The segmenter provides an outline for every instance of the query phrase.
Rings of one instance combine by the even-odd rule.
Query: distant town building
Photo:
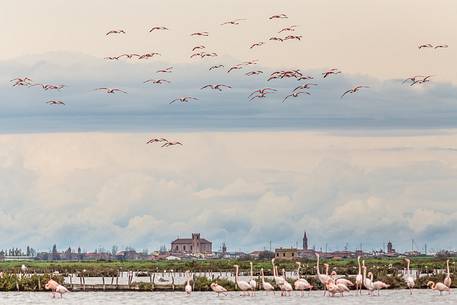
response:
[[[303,244],[303,250],[308,250],[308,240],[306,231],[304,231]]]
[[[278,259],[289,260],[293,260],[298,259],[298,250],[295,248],[278,248],[276,249],[275,250],[275,258]]]
[[[179,238],[175,240],[171,243],[171,252],[179,254],[212,254],[212,242],[209,241],[200,237],[200,233],[193,233],[191,238],[185,239]]]
[[[394,249],[391,241],[390,240],[387,244],[387,254],[390,255],[395,254],[396,252],[396,250]]]

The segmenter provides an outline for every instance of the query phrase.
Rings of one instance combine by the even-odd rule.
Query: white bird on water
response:
[[[254,295],[254,291],[257,289],[257,283],[254,277],[253,272],[253,264],[254,263],[250,262],[250,275],[251,279],[250,279],[249,283],[253,292]]]
[[[190,284],[190,273],[189,275],[190,271],[188,269],[185,273],[187,281],[186,280],[185,291],[187,295],[190,295],[192,291],[192,286]]]
[[[407,262],[407,267],[406,272],[405,281],[409,290],[410,290],[410,294],[412,295],[412,289],[414,288],[415,284],[415,282],[412,276],[411,277],[410,268],[410,259],[406,258],[405,257],[406,264]]]
[[[250,295],[249,290],[251,290],[251,286],[248,282],[239,280],[239,274],[238,276],[239,271],[239,267],[238,265],[234,265],[235,269],[235,282],[238,287],[241,291],[241,296],[243,296]]]

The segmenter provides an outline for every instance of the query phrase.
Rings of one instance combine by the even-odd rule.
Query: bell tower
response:
[[[303,241],[303,250],[308,250],[308,240],[306,231],[304,232]]]

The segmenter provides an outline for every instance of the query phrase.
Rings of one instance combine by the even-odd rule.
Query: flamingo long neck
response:
[[[447,260],[447,275],[449,276],[450,275],[449,264],[449,260]]]
[[[367,271],[366,273],[366,268],[363,268],[363,279],[366,279],[366,275]]]
[[[235,269],[236,269],[235,276],[235,282],[238,283],[238,273],[239,269],[238,268],[240,267],[236,266]]]
[[[328,277],[329,271],[329,266],[327,265],[325,265],[325,275],[327,275]]]
[[[276,277],[276,272],[275,268],[274,259],[272,259],[272,265],[273,273],[273,277]]]
[[[358,273],[361,274],[362,273],[361,270],[360,257],[358,257]]]
[[[317,266],[316,267],[317,271],[317,275],[320,276],[321,274],[320,273],[319,264],[320,258],[321,257],[317,256]]]
[[[264,272],[262,267],[261,272],[261,276],[262,284],[266,283],[265,282],[264,277]]]
[[[298,264],[297,273],[298,278],[300,278],[300,272],[301,266],[302,265]]]

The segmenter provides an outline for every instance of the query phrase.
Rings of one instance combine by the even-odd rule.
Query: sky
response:
[[[4,3],[0,12],[0,25],[3,29],[0,53],[0,180],[1,248],[30,246],[47,250],[56,242],[58,247],[109,248],[113,245],[155,249],[179,236],[187,237],[194,231],[213,241],[215,250],[225,241],[230,249],[254,250],[266,247],[295,246],[306,229],[312,246],[332,249],[355,248],[361,244],[366,249],[380,248],[390,239],[398,250],[408,250],[413,238],[419,251],[426,242],[429,249],[455,248],[455,203],[457,110],[457,37],[454,32],[457,3],[453,1],[393,1],[331,0],[309,1],[147,1],[77,1],[48,0]],[[279,69],[297,69],[314,77],[311,95],[281,102],[300,83],[295,80],[266,80],[270,73]],[[36,87],[12,88],[10,79],[26,75],[36,82],[66,84],[62,91],[45,91]],[[162,55],[146,61],[109,62],[102,58],[127,52],[142,53],[155,51]],[[267,40],[283,27],[298,25],[294,34],[303,36],[301,41],[276,42]],[[183,142],[184,146],[165,149],[144,143],[151,137],[164,137]],[[209,52],[218,52],[218,58],[190,59],[192,47],[203,43]],[[268,86],[279,90],[260,102],[248,102],[250,92]],[[417,75],[433,75],[431,82],[414,87],[401,83],[405,78]],[[224,83],[234,87],[223,92],[205,91],[199,88],[210,83]],[[98,87],[120,87],[129,94],[107,95],[93,90]],[[258,64],[227,74],[228,67],[257,58]],[[171,100],[186,94],[200,98],[197,102],[168,104]],[[448,44],[450,48],[417,50],[421,43]],[[335,66],[344,72],[324,80],[320,73]],[[359,84],[371,87],[340,99],[343,92]],[[144,79],[167,78],[172,83],[163,85],[144,84]],[[128,34],[105,37],[108,30],[124,28]],[[158,75],[154,71],[173,65],[175,71],[169,75]],[[220,26],[222,22],[245,17],[239,26]],[[51,99],[65,100],[66,106],[53,107],[44,103]],[[165,25],[170,31],[148,33],[149,27]],[[194,38],[189,33],[208,30],[210,37]],[[287,13],[287,20],[268,20],[269,15]],[[261,77],[247,77],[246,71],[263,70]],[[207,71],[214,64],[225,64],[224,70]],[[251,43],[265,41],[266,45],[249,50]]]

